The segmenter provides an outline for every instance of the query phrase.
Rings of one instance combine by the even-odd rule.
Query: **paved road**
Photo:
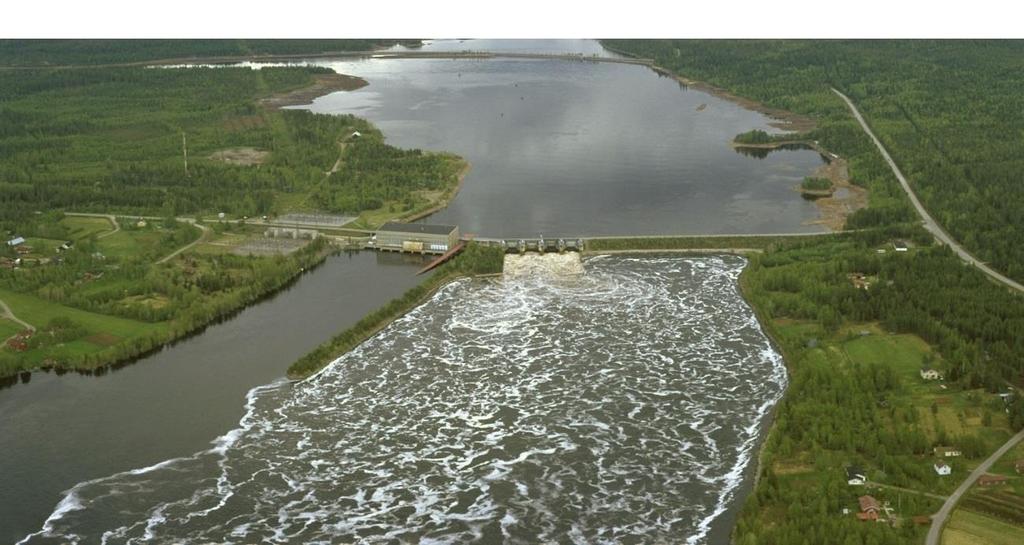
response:
[[[1015,445],[1024,439],[1024,429],[1015,435],[973,471],[967,478],[946,500],[942,507],[932,518],[932,523],[926,538],[926,545],[940,545],[941,536],[947,519],[962,496],[974,483],[981,476],[1000,458]]]
[[[1024,286],[992,269],[969,253],[947,233],[942,228],[930,215],[925,209],[911,188],[908,182],[885,148],[872,131],[852,101],[844,94],[833,88],[832,90],[846,103],[853,115],[876,146],[888,164],[915,208],[923,220],[924,226],[939,242],[948,246],[965,262],[974,266],[994,280],[1014,290],[1024,293]]]

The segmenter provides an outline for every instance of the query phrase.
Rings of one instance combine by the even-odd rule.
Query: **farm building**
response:
[[[992,486],[1003,485],[1007,483],[1008,477],[1001,475],[985,474],[978,478],[977,483],[980,486]]]
[[[860,511],[857,515],[858,519],[862,521],[871,520],[878,520],[880,508],[878,502],[874,497],[867,495],[858,498],[858,502],[860,507]]]
[[[962,456],[962,451],[952,447],[938,446],[933,448],[934,456],[941,457],[957,457]]]
[[[369,244],[373,248],[392,251],[424,253],[445,253],[459,242],[459,230],[457,226],[389,222],[384,225],[373,235]]]

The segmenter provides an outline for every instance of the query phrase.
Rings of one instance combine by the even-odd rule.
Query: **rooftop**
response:
[[[389,222],[377,229],[377,233],[385,231],[407,233],[441,235],[449,235],[458,227],[449,225],[424,224],[416,223],[407,223]]]

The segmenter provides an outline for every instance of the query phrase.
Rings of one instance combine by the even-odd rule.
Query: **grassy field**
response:
[[[11,320],[3,318],[0,318],[0,342],[5,340],[24,329],[21,325]]]
[[[962,509],[958,509],[954,513],[943,534],[942,545],[1018,545],[1024,542],[1024,527],[1004,523],[986,516]]]
[[[129,339],[165,330],[167,326],[163,323],[149,323],[90,312],[47,301],[33,296],[0,289],[0,296],[18,317],[37,327],[41,327],[58,317],[69,318],[82,326],[87,333],[80,338],[59,345],[45,347],[23,353],[23,357],[30,362],[38,364],[44,360],[95,353]]]
[[[113,227],[107,218],[92,217],[66,216],[59,222],[63,225],[68,228],[71,239],[76,241],[89,238],[94,235],[101,235],[112,231]]]
[[[146,256],[154,260],[170,253],[175,249],[174,245],[167,245],[163,243],[167,231],[150,223],[143,228],[133,227],[124,227],[118,232],[104,238],[97,240],[97,248],[100,252],[109,257],[127,258],[137,256]],[[194,231],[191,240],[198,238],[202,232],[196,227],[180,225],[178,227]]]

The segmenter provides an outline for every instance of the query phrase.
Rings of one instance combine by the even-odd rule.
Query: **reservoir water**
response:
[[[755,128],[777,133],[766,116],[699,90],[690,90],[644,66],[579,61],[500,59],[376,59],[345,61],[316,60],[311,63],[367,79],[369,85],[355,91],[331,93],[302,108],[321,113],[352,113],[378,124],[391,143],[402,147],[453,151],[473,165],[455,201],[428,221],[460,225],[463,232],[496,237],[574,236],[581,235],[788,233],[822,231],[817,205],[800,198],[794,187],[824,161],[815,150],[779,151],[760,158],[738,153],[728,144],[735,135]],[[436,50],[478,48],[473,44],[443,42],[430,45]],[[541,50],[548,45],[514,42],[507,48],[517,51]]]
[[[30,382],[0,391],[0,542],[14,542],[46,525],[29,543],[63,543],[75,534],[93,542],[285,542],[406,536],[409,541],[456,542],[468,536],[526,542],[564,532],[579,541],[727,543],[732,513],[744,493],[764,413],[782,390],[783,369],[735,288],[740,258],[604,258],[588,260],[584,275],[546,274],[457,283],[310,382],[275,382],[296,358],[417,282],[417,264],[365,253],[333,258],[278,295],[206,331],[105,376],[35,374]],[[754,128],[770,129],[767,118],[635,66],[559,61],[372,60],[315,62],[369,79],[369,87],[317,99],[311,110],[360,114],[378,124],[394,145],[453,151],[469,159],[473,167],[453,205],[427,221],[459,223],[464,231],[484,235],[788,232],[814,231],[817,209],[791,189],[821,161],[812,151],[785,151],[759,159],[737,154],[727,144],[734,134]],[[490,49],[603,53],[597,42],[436,41],[424,47],[437,50]]]
[[[762,419],[784,389],[785,369],[736,288],[742,257],[598,257],[567,271],[525,266],[499,280],[465,280],[454,283],[310,380],[299,383],[278,382],[251,390],[240,426],[220,437],[210,449],[152,466],[83,483],[71,489],[42,529],[23,543],[467,543],[705,543],[717,522],[716,542],[727,543],[728,527],[719,516],[731,506],[758,441]]]

